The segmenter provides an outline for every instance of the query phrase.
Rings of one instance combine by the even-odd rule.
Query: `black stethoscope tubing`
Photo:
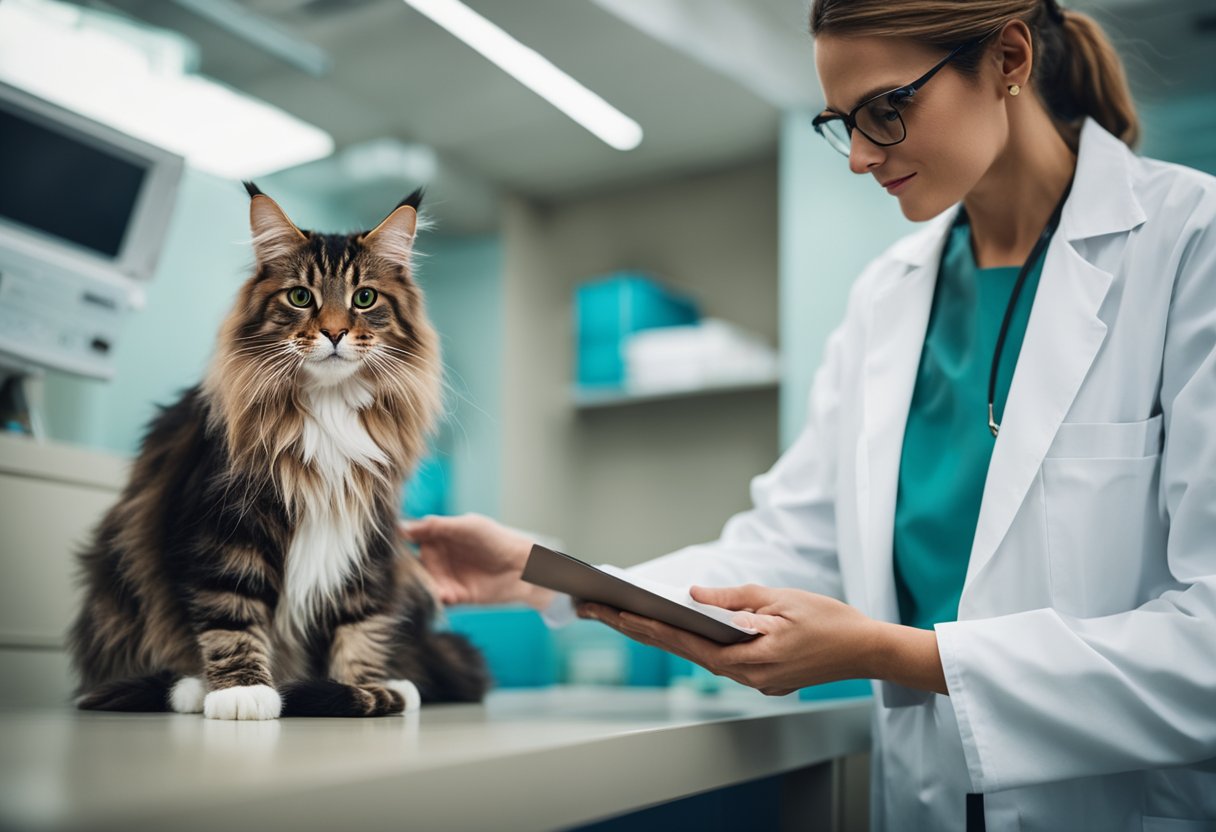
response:
[[[1059,224],[1063,209],[1072,187],[1070,180],[1029,255],[1021,267],[1004,314],[995,348],[991,366],[988,388],[988,426],[994,438],[998,435],[1000,426],[995,419],[995,389],[1000,359],[1016,304],[1028,276],[1036,263],[1042,255]],[[968,221],[965,209],[961,207],[952,227],[957,227]]]

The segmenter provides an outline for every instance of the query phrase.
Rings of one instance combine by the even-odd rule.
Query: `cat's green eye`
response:
[[[312,302],[312,294],[309,289],[302,287],[296,287],[289,290],[287,296],[290,304],[298,308],[303,308],[309,306]]]
[[[363,309],[371,307],[377,298],[377,294],[375,290],[368,288],[364,288],[357,291],[354,295],[353,300],[353,304],[356,308]]]

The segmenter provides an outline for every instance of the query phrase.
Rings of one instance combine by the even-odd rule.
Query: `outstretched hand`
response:
[[[551,594],[520,579],[532,542],[527,537],[482,515],[466,514],[458,517],[430,516],[414,521],[403,521],[400,526],[401,536],[417,545],[421,562],[429,575],[432,590],[443,604],[480,604],[524,602],[542,609]]]

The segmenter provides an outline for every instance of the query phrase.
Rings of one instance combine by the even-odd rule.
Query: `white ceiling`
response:
[[[452,36],[398,0],[245,0],[241,5],[303,41],[319,46],[332,58],[329,73],[315,78],[231,35],[191,11],[164,0],[112,0],[109,4],[148,22],[182,32],[201,46],[201,71],[281,107],[330,131],[340,147],[386,136],[433,145],[449,163],[472,170],[505,190],[534,197],[559,197],[633,181],[726,165],[775,152],[779,108],[744,85],[659,41],[590,0],[470,0],[470,5],[642,124],[646,136],[639,147],[626,153],[610,148]],[[777,42],[798,60],[813,87],[810,39],[802,33],[800,0],[704,0],[704,5],[741,9],[759,28],[770,51]]]
[[[468,4],[638,121],[646,132],[641,146],[625,153],[610,148],[400,0],[241,0],[237,10],[251,13],[274,31],[319,48],[328,57],[329,69],[318,77],[233,34],[187,7],[201,0],[107,0],[104,6],[184,34],[200,46],[202,72],[266,100],[331,132],[340,148],[387,137],[434,147],[449,178],[461,183],[449,189],[449,202],[500,191],[541,199],[559,199],[736,164],[775,153],[780,110],[785,107],[820,106],[805,15],[809,0],[465,0]],[[1212,0],[1076,0],[1115,29],[1138,91],[1149,98],[1215,88],[1210,68],[1212,36],[1196,34],[1195,18],[1213,11]],[[220,9],[236,0],[216,0]]]

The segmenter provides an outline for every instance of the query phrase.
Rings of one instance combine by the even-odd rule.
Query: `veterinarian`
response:
[[[750,643],[724,647],[665,625],[591,604],[578,612],[772,695],[847,677],[875,679],[872,819],[879,830],[1216,830],[1216,179],[1133,155],[1139,124],[1117,56],[1094,21],[1045,0],[815,0],[810,14],[818,73],[828,105],[814,125],[868,187],[883,186],[924,229],[895,243],[861,274],[813,382],[806,426],[794,445],[752,485],[753,508],[730,519],[717,541],[684,549],[633,569],[640,577],[696,588],[696,600],[750,613],[747,621],[764,634]],[[484,517],[428,518],[407,527],[445,603],[526,601],[559,622],[571,602],[518,580],[530,541]]]

